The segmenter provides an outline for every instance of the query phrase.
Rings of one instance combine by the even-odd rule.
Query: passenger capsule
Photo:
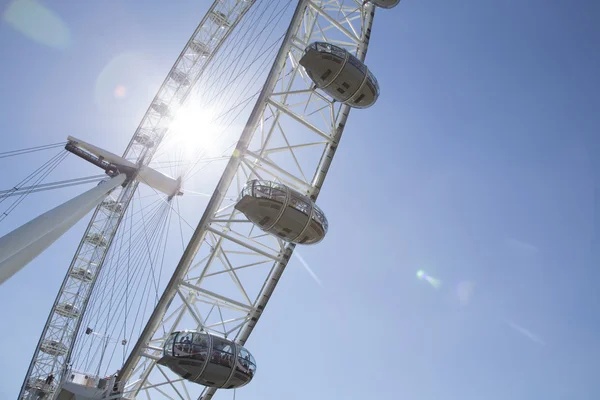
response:
[[[42,352],[55,356],[62,356],[66,354],[68,349],[64,344],[58,341],[54,340],[49,340],[47,339],[42,342],[40,348]]]
[[[103,207],[109,211],[119,213],[121,212],[123,208],[122,204],[112,199],[109,199],[102,202],[102,207]]]
[[[163,117],[167,117],[170,116],[170,109],[168,105],[163,102],[159,102],[161,103],[152,103],[151,107],[158,113]]]
[[[394,7],[399,4],[400,0],[370,0],[373,4],[380,8],[389,9]]]
[[[228,20],[226,15],[220,11],[214,10],[210,12],[209,17],[214,23],[222,28],[222,29],[230,27],[230,23]]]
[[[134,140],[139,143],[145,146],[146,147],[150,148],[154,146],[154,142],[150,137],[149,135],[141,133],[138,133],[138,134],[134,136]]]
[[[324,237],[328,228],[328,222],[320,208],[308,197],[282,184],[268,181],[251,180],[246,184],[237,203],[234,207],[243,213],[250,221],[259,226],[262,230],[278,236],[289,242],[304,244],[311,244],[320,242]]]
[[[197,41],[192,41],[189,46],[190,50],[196,54],[202,57],[208,56],[210,53],[210,51],[207,45],[201,42]]]
[[[84,267],[75,267],[70,274],[73,278],[89,283],[93,280],[93,274],[91,270],[83,268]]]
[[[170,77],[176,82],[184,86],[188,86],[190,85],[190,81],[187,77],[185,73],[184,73],[180,71],[176,70],[171,73]]]
[[[93,245],[102,247],[106,247],[108,243],[105,237],[102,235],[98,233],[91,233],[86,236],[86,241]]]
[[[376,78],[360,60],[341,47],[322,42],[315,42],[308,46],[299,62],[305,69],[308,75],[312,79],[316,86],[335,99],[335,100],[356,108],[366,108],[374,104],[379,95],[379,88]]]
[[[185,379],[205,386],[219,388],[237,388],[245,385],[251,381],[256,371],[256,364],[252,355],[243,347],[230,340],[203,332],[191,331],[172,332],[165,344],[163,350],[163,357],[157,362],[169,368],[178,375]]]
[[[78,316],[79,316],[79,309],[74,306],[73,304],[69,303],[61,303],[57,305],[56,309],[56,313],[64,317],[70,318],[74,318]]]

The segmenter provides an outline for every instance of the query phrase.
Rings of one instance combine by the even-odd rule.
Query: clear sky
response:
[[[353,112],[319,201],[331,224],[328,236],[323,243],[299,251],[323,284],[319,286],[294,258],[248,345],[257,359],[259,370],[254,383],[236,393],[239,400],[360,399],[463,400],[600,399],[600,296],[598,291],[600,252],[600,168],[599,29],[600,5],[597,1],[487,0],[402,0],[397,9],[378,10],[367,62],[381,84],[381,97],[373,108]],[[157,88],[210,3],[206,1],[42,1],[58,24],[33,23],[26,31],[14,28],[14,3],[35,4],[33,0],[19,0],[0,3],[0,111],[2,151],[62,141],[68,135],[92,137],[116,150],[125,147]],[[0,367],[0,399],[14,399],[67,266],[52,264],[53,257],[73,253],[84,226],[79,225],[36,262],[0,288],[0,341],[4,347]],[[121,71],[131,89],[126,99],[115,106],[102,83],[111,67]],[[19,180],[10,174],[29,168],[22,161],[2,160],[2,191]],[[29,205],[30,210],[41,212],[54,205],[55,194],[45,194]],[[420,269],[439,284],[435,286],[416,276]],[[18,221],[7,219],[1,234]],[[73,176],[86,175],[78,168]]]

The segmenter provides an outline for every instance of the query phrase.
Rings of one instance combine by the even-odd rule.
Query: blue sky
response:
[[[598,292],[600,249],[599,217],[600,159],[598,78],[600,34],[597,26],[600,4],[592,1],[463,1],[403,0],[396,9],[378,11],[367,62],[379,80],[382,93],[375,107],[353,112],[319,202],[331,222],[328,237],[321,244],[299,250],[323,284],[319,287],[296,259],[286,272],[248,346],[257,359],[259,371],[254,382],[236,394],[239,399],[405,398],[418,400],[451,399],[595,399],[600,396],[599,369],[600,302]],[[179,0],[168,2],[127,0],[103,2],[44,2],[64,23],[64,29],[37,42],[12,28],[5,18],[0,26],[0,116],[6,150],[62,141],[68,135],[91,137],[113,149],[122,149],[130,138],[152,96],[210,3]],[[78,225],[38,260],[0,289],[0,339],[5,345],[0,371],[0,398],[15,398],[65,269],[51,261],[63,253],[72,253],[84,227]],[[130,95],[117,106],[106,100],[102,77],[111,66],[130,68]],[[9,171],[28,168],[19,160],[2,161],[1,190],[15,183]],[[28,212],[47,210],[59,194],[38,195]],[[443,282],[437,289],[416,277],[418,269]],[[70,159],[73,176],[82,176],[82,165]],[[4,15],[9,6],[5,1],[0,7]],[[0,231],[18,222],[13,218]]]

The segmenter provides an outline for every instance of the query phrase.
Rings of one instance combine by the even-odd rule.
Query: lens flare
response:
[[[26,37],[40,44],[53,48],[61,50],[68,48],[72,41],[70,30],[58,14],[46,7],[36,0],[13,0],[2,14],[3,21],[12,28]]]
[[[427,281],[430,285],[436,289],[440,288],[442,284],[441,280],[438,279],[428,275],[425,271],[421,270],[418,270],[416,274],[418,279]]]
[[[126,96],[126,89],[123,85],[119,85],[115,87],[114,94],[115,98],[122,98]]]

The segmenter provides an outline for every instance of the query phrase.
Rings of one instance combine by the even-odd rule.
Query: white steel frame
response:
[[[326,41],[345,47],[361,60],[365,59],[374,15],[374,5],[360,1],[326,0],[300,0],[271,71],[234,152],[176,269],[146,326],[118,376],[121,395],[113,397],[186,399],[199,398],[206,400],[211,399],[217,389],[203,387],[182,379],[156,362],[161,358],[163,343],[172,331],[188,329],[203,330],[234,339],[242,345],[247,341],[273,292],[296,246],[258,230],[236,209],[230,199],[238,196],[246,182],[251,179],[263,179],[281,182],[316,199],[322,186],[347,121],[350,107],[332,101],[317,90],[298,62],[305,48],[313,41]]]
[[[96,208],[76,251],[54,303],[34,353],[19,395],[19,399],[38,399],[37,389],[29,390],[33,383],[44,381],[51,373],[59,385],[45,386],[46,399],[56,397],[69,360],[85,309],[115,234],[139,183],[139,180],[133,180],[124,188],[118,188],[113,192],[114,200],[120,207],[101,205]],[[140,167],[148,165],[168,130],[169,124],[179,108],[184,104],[195,83],[229,35],[255,1],[231,0],[216,0],[209,9],[181,53],[156,95],[122,156]],[[65,354],[48,354],[41,351],[41,344],[47,340],[62,342],[68,350]],[[58,304],[71,303],[81,312],[77,315],[65,317],[56,312]],[[72,276],[73,269],[82,268],[90,270],[93,276],[91,281],[80,280]],[[206,55],[192,51],[191,45],[196,42],[204,43],[208,51]],[[166,104],[170,111],[168,115],[163,114],[152,105]],[[230,24],[219,23],[218,15],[225,15]],[[153,147],[147,147],[145,139],[151,139]],[[102,237],[106,240],[100,242],[89,239]],[[189,84],[178,79],[182,76],[187,77]]]

